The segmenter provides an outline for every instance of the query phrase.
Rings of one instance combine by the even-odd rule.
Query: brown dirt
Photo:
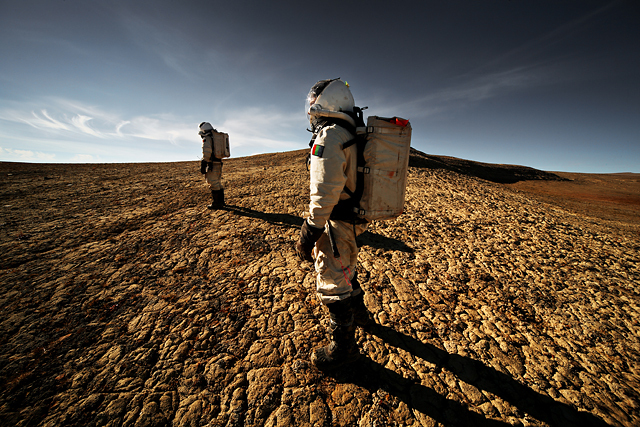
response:
[[[376,326],[357,330],[362,357],[358,364],[326,375],[308,364],[309,350],[326,342],[326,315],[313,293],[315,275],[310,264],[298,261],[292,248],[308,201],[308,179],[303,150],[226,160],[222,173],[229,205],[226,210],[208,211],[209,195],[195,162],[147,164],[80,165],[0,163],[0,310],[0,425],[39,426],[253,426],[518,425],[533,426],[638,425],[640,421],[639,225],[637,219],[637,176],[550,173],[514,166],[482,164],[414,153],[407,194],[406,211],[397,221],[373,223],[361,237],[360,276]]]
[[[607,174],[587,174],[556,172],[556,174],[566,180],[560,182],[540,181],[524,181],[513,184],[513,188],[534,194],[537,198],[562,207],[579,214],[601,219],[605,221],[617,221],[634,225],[640,225],[640,174],[629,173]]]

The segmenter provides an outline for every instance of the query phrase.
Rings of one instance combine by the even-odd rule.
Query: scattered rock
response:
[[[308,362],[310,350],[328,341],[326,309],[316,301],[312,265],[298,261],[293,248],[309,200],[304,150],[226,160],[223,173],[227,208],[208,211],[209,195],[196,162],[118,165],[39,165],[0,163],[2,208],[0,284],[0,381],[0,425],[194,426],[459,425],[639,425],[640,319],[640,223],[600,220],[513,187],[495,183],[526,179],[557,179],[548,174],[526,168],[483,165],[414,153],[404,214],[397,221],[373,223],[361,238],[359,275],[376,325],[356,331],[362,358],[354,365],[331,373],[321,373]]]

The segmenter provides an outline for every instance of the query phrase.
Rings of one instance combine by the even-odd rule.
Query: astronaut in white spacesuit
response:
[[[202,122],[199,126],[199,134],[202,139],[202,150],[203,156],[201,162],[201,173],[205,175],[205,178],[210,188],[212,197],[212,203],[206,207],[210,209],[216,209],[224,206],[224,190],[221,183],[222,159],[214,157],[214,152],[212,132],[217,132],[209,122]]]
[[[357,149],[355,144],[344,148],[344,144],[354,139],[357,126],[365,126],[355,113],[354,100],[347,83],[339,79],[321,80],[313,86],[307,98],[306,108],[314,135],[311,145],[310,162],[310,196],[309,215],[302,227],[296,250],[300,258],[314,263],[317,274],[317,295],[328,308],[330,315],[331,343],[314,351],[311,356],[312,362],[321,369],[337,367],[353,361],[359,356],[355,338],[355,324],[363,325],[369,322],[369,315],[363,301],[364,294],[357,279],[356,268],[358,251],[356,237],[367,229],[367,221],[356,218],[351,197],[356,188],[357,166]]]

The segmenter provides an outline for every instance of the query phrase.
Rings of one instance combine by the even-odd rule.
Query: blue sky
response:
[[[201,156],[197,125],[204,120],[229,134],[233,157],[306,148],[309,138],[303,101],[310,87],[320,79],[339,77],[349,82],[357,105],[369,107],[366,114],[410,118],[413,129],[412,145],[423,152],[492,163],[518,164],[551,171],[594,172],[640,172],[640,4],[636,1],[545,0],[308,2],[292,1],[228,1],[0,0],[0,161],[105,163],[154,162],[197,160]]]

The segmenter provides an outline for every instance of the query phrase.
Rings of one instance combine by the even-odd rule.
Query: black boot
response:
[[[315,349],[311,356],[311,362],[320,369],[325,370],[335,369],[357,360],[359,356],[359,352],[356,344],[355,333],[355,325],[353,319],[353,314],[351,308],[351,303],[347,300],[327,304],[330,312],[330,322],[331,342],[326,346]]]
[[[215,190],[211,190],[212,202],[211,204],[206,207],[209,209],[217,209],[217,191]]]
[[[361,291],[358,295],[350,297],[347,301],[350,301],[352,310],[354,317],[354,321],[357,326],[365,327],[365,326],[373,324],[374,322],[367,308],[364,303],[364,291]]]
[[[351,280],[353,290],[352,295],[348,300],[351,304],[351,308],[354,315],[354,321],[356,325],[363,327],[374,323],[374,322],[364,303],[364,291],[359,284],[357,270]]]
[[[224,191],[225,190],[222,189],[218,190],[211,190],[212,199],[212,203],[206,207],[209,209],[218,209],[224,206]]]

